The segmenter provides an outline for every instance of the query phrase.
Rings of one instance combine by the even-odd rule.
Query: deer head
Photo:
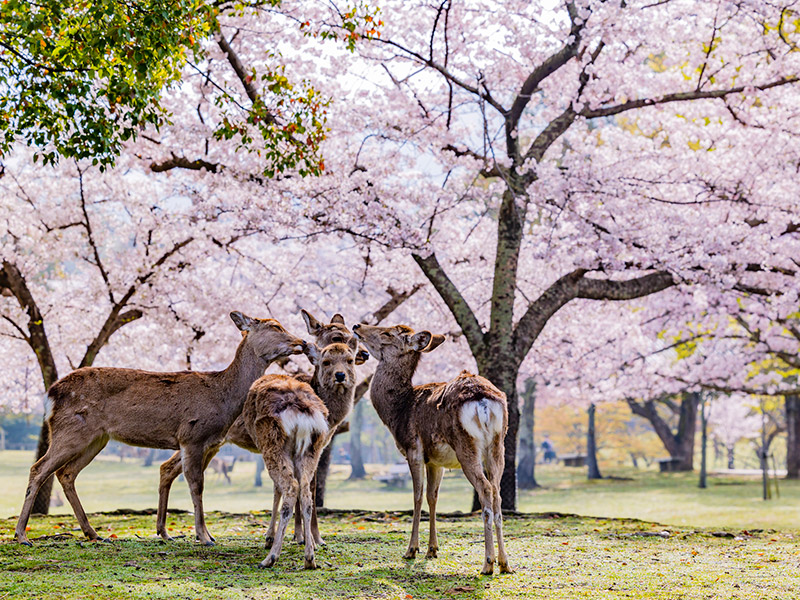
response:
[[[355,335],[379,361],[391,360],[415,353],[430,352],[440,345],[446,340],[445,336],[424,331],[416,333],[410,327],[403,325],[388,327],[373,326],[360,323],[353,326]]]
[[[330,344],[321,349],[315,343],[307,344],[306,353],[310,361],[317,369],[317,377],[320,385],[329,389],[339,388],[344,389],[351,389],[356,385],[355,374],[356,354],[359,348],[358,341],[355,336],[351,336],[346,344],[340,343]]]
[[[231,318],[246,338],[247,345],[251,348],[255,355],[268,362],[294,354],[301,354],[305,346],[305,341],[287,332],[276,319],[255,319],[235,310],[229,314]]]
[[[344,317],[338,313],[333,316],[329,324],[324,324],[319,321],[306,310],[301,310],[301,314],[307,327],[308,333],[315,337],[317,345],[322,348],[335,343],[347,343],[353,336],[352,332],[346,327]],[[364,347],[359,347],[355,357],[355,365],[361,365],[369,359],[369,353]]]

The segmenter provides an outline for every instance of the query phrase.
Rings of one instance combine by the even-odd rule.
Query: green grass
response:
[[[570,469],[552,465],[540,465],[536,474],[544,489],[519,492],[518,509],[525,512],[564,512],[597,517],[634,518],[682,527],[724,527],[773,529],[789,531],[800,531],[800,481],[780,481],[780,497],[767,502],[761,500],[760,480],[756,478],[711,477],[708,490],[697,489],[697,474],[688,473],[660,474],[654,471],[626,469],[611,470],[604,474],[633,478],[629,480],[610,479],[587,481],[584,469]],[[77,482],[77,488],[87,511],[93,512],[127,508],[139,510],[155,507],[157,499],[158,465],[143,468],[139,461],[125,461],[101,455],[82,472]],[[370,478],[360,481],[346,481],[350,467],[335,467],[329,482],[325,505],[335,509],[408,510],[412,503],[410,488],[391,490]],[[204,498],[206,509],[241,513],[271,508],[271,482],[265,474],[263,488],[253,488],[254,462],[237,462],[232,474],[233,485],[228,485],[209,472]],[[8,451],[0,453],[0,518],[17,514],[24,495],[32,453]],[[441,512],[470,511],[472,492],[470,486],[458,470],[446,473],[438,506]],[[192,508],[186,484],[176,480],[171,496],[170,507],[185,510]],[[72,515],[71,508],[67,504],[53,509],[54,514]]]
[[[187,537],[163,544],[150,536],[152,516],[94,514],[91,519],[99,531],[116,538],[109,543],[85,543],[72,517],[42,517],[31,520],[32,549],[11,542],[14,520],[0,520],[0,598],[283,598],[453,598],[474,599],[542,598],[553,599],[596,598],[670,599],[745,598],[794,599],[800,595],[800,581],[795,573],[800,559],[796,534],[768,531],[732,532],[730,537],[716,537],[707,530],[667,528],[638,521],[545,516],[507,517],[506,542],[516,574],[481,577],[482,545],[477,515],[440,521],[440,559],[402,560],[410,524],[408,515],[396,513],[339,513],[321,518],[321,530],[328,543],[318,551],[319,571],[303,571],[302,547],[288,540],[277,565],[271,571],[256,568],[266,554],[262,544],[268,513],[236,515],[209,513],[209,526],[219,543],[210,549],[192,542],[191,516],[181,513],[170,518],[173,533]]]
[[[759,480],[712,478],[707,491],[696,488],[696,474],[660,474],[650,471],[619,470],[607,473],[634,479],[587,482],[583,470],[544,465],[537,474],[545,489],[520,492],[519,509],[532,513],[506,517],[506,542],[516,574],[480,578],[482,543],[480,519],[475,514],[441,520],[439,559],[401,560],[411,526],[407,511],[411,504],[410,489],[389,490],[373,480],[346,482],[346,467],[334,471],[328,491],[328,506],[348,510],[322,516],[320,529],[328,544],[318,551],[319,571],[303,571],[302,548],[288,540],[276,568],[264,571],[256,566],[267,555],[262,542],[269,514],[258,509],[271,505],[271,487],[252,488],[254,463],[237,463],[230,487],[211,475],[205,492],[209,526],[219,545],[208,549],[194,543],[191,514],[171,513],[168,522],[172,536],[183,536],[166,545],[154,537],[154,517],[150,514],[91,514],[92,523],[111,543],[85,542],[68,505],[54,509],[55,515],[30,519],[31,549],[12,542],[14,517],[24,494],[31,454],[3,451],[0,456],[0,518],[0,540],[0,600],[11,598],[450,598],[469,599],[546,598],[719,599],[746,598],[793,599],[800,596],[800,511],[800,484],[780,481],[781,499],[761,501]],[[158,468],[100,457],[82,473],[77,486],[88,510],[145,509],[155,506]],[[444,480],[439,512],[469,511],[471,490],[459,472],[450,472]],[[191,508],[185,483],[176,482],[171,507]],[[594,516],[558,515],[547,511]],[[422,546],[428,540],[424,524]]]

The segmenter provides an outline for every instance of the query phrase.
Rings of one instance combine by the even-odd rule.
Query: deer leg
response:
[[[502,520],[502,505],[500,491],[500,483],[504,466],[504,450],[502,438],[498,438],[491,448],[491,455],[487,461],[488,473],[492,488],[493,508],[494,516],[495,532],[497,539],[498,554],[497,557],[500,573],[514,573],[513,569],[509,565],[508,558],[504,544]]]
[[[289,457],[283,454],[271,458],[264,454],[264,460],[276,489],[280,491],[283,501],[280,513],[280,517],[274,542],[266,558],[258,565],[263,568],[268,568],[274,565],[280,553],[288,523],[292,516],[294,506],[297,500],[300,485],[294,475],[294,469]]]
[[[205,523],[202,498],[204,483],[204,454],[201,448],[190,446],[183,446],[181,449],[181,455],[184,473],[190,492],[193,504],[195,515],[195,532],[198,540],[203,544],[207,546],[213,546],[214,542],[209,535]]]
[[[311,527],[312,535],[316,546],[321,546],[325,544],[324,540],[321,537],[318,524],[317,515],[316,496],[317,498],[317,476],[315,471],[311,484],[312,504]]]
[[[91,442],[84,452],[57,470],[56,475],[71,506],[83,533],[89,540],[96,541],[100,538],[89,522],[75,489],[75,480],[82,469],[86,467],[106,445],[109,438],[106,434]]]
[[[304,532],[302,522],[301,506],[300,501],[300,496],[298,495],[297,501],[294,508],[294,541],[299,544],[304,544]]]
[[[407,551],[402,557],[406,559],[414,559],[419,549],[419,528],[421,513],[423,490],[423,472],[424,466],[420,451],[414,450],[408,452],[407,459],[412,479],[414,502],[414,508],[411,537]]]
[[[159,494],[157,514],[157,533],[163,540],[168,541],[173,539],[167,532],[166,522],[167,516],[169,495],[172,483],[179,476],[183,469],[180,452],[177,452],[160,466]]]
[[[495,558],[492,529],[494,524],[493,500],[492,485],[486,477],[481,464],[477,457],[473,455],[464,460],[460,460],[463,472],[476,491],[482,507],[482,514],[484,526],[485,556],[485,562],[481,574],[488,575],[493,573]]]
[[[265,546],[268,550],[272,545],[275,538],[276,528],[278,520],[278,514],[281,502],[281,494],[277,487],[275,487],[273,495],[273,504],[270,522],[265,538]]]
[[[311,528],[311,522],[313,506],[312,481],[315,476],[315,472],[319,453],[309,453],[302,457],[299,464],[300,469],[299,494],[302,513],[303,528],[305,541],[304,556],[304,567],[307,569],[316,569],[317,567],[315,560],[315,542]]]
[[[39,459],[30,469],[29,483],[27,488],[24,502],[20,512],[15,531],[15,537],[18,542],[27,545],[32,545],[27,536],[26,529],[35,498],[42,484],[56,471],[71,460],[80,455],[85,449],[85,432],[78,431],[74,436],[58,435],[52,432],[50,446],[44,456]]]
[[[436,507],[439,489],[441,482],[444,469],[440,466],[429,463],[426,465],[427,477],[427,485],[426,494],[430,517],[429,527],[429,547],[425,558],[436,558],[438,551],[438,542],[436,526]]]
[[[206,450],[205,458],[204,459],[203,472],[206,471],[211,461],[220,449],[222,445],[217,445]],[[203,520],[203,525],[205,529],[205,533],[208,538],[214,543],[216,542],[215,538],[209,532],[204,519]]]

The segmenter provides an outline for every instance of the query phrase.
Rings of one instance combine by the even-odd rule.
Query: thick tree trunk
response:
[[[658,413],[656,409],[656,400],[648,400],[641,404],[629,398],[628,403],[633,413],[645,418],[649,421],[671,457],[680,463],[675,471],[693,471],[693,464],[694,446],[697,417],[697,409],[699,401],[699,393],[692,392],[683,394],[679,408],[668,404],[679,416],[677,431],[673,433],[669,425]]]
[[[787,438],[787,479],[796,479],[800,478],[800,395],[787,395],[785,399]]]
[[[519,450],[520,457],[517,469],[517,482],[520,489],[534,489],[539,487],[535,477],[535,469],[536,449],[534,432],[535,420],[535,383],[532,378],[525,381],[525,388],[522,394],[522,408]]]
[[[732,470],[734,467],[735,451],[735,447],[732,445],[727,448],[727,468]]]
[[[592,480],[597,479],[603,479],[599,469],[596,456],[595,421],[595,417],[596,407],[594,403],[591,403],[588,409],[587,448],[588,479]]]
[[[361,432],[363,424],[363,418],[364,402],[359,402],[355,407],[351,421],[350,428],[350,457],[351,473],[348,479],[353,480],[364,479],[366,476],[363,460],[361,438]]]

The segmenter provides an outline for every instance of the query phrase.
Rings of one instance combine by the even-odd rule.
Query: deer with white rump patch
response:
[[[430,532],[427,558],[437,557],[438,543],[435,520],[436,504],[444,468],[461,468],[476,491],[481,504],[484,528],[485,558],[482,574],[491,574],[494,568],[495,556],[492,529],[497,533],[497,561],[501,572],[512,572],[504,546],[499,484],[504,464],[504,439],[508,424],[508,414],[505,394],[484,378],[464,372],[448,382],[412,386],[412,378],[422,353],[435,350],[446,338],[426,331],[415,332],[407,326],[380,327],[357,323],[352,330],[379,362],[371,384],[370,395],[377,413],[393,434],[398,448],[407,460],[412,478],[414,498],[414,513],[410,543],[403,558],[413,559],[419,550],[419,528],[423,490],[423,471],[427,471],[427,499],[430,515]]]
[[[250,386],[273,360],[303,351],[306,342],[289,333],[274,319],[254,319],[237,311],[229,315],[243,334],[233,361],[225,370],[217,372],[194,372],[188,371],[165,373],[128,369],[96,367],[80,368],[56,382],[48,392],[51,409],[47,422],[50,432],[50,445],[45,455],[31,467],[28,487],[16,529],[16,540],[30,546],[26,530],[34,499],[42,483],[55,472],[85,536],[91,540],[101,539],[88,521],[76,492],[74,482],[80,471],[113,439],[132,445],[155,448],[180,449],[195,512],[195,531],[199,541],[207,545],[214,543],[206,527],[202,501],[204,469],[223,441],[229,428],[241,412]]]
[[[287,526],[297,500],[299,499],[304,532],[305,548],[305,568],[315,569],[315,543],[310,528],[312,505],[310,484],[322,450],[327,443],[328,431],[328,410],[309,385],[286,375],[266,375],[257,380],[250,389],[241,416],[246,433],[261,453],[270,476],[274,483],[276,500],[274,504],[270,529],[274,529],[279,500],[283,498],[279,521],[272,546],[267,557],[260,564],[261,568],[274,566],[280,553]]]

